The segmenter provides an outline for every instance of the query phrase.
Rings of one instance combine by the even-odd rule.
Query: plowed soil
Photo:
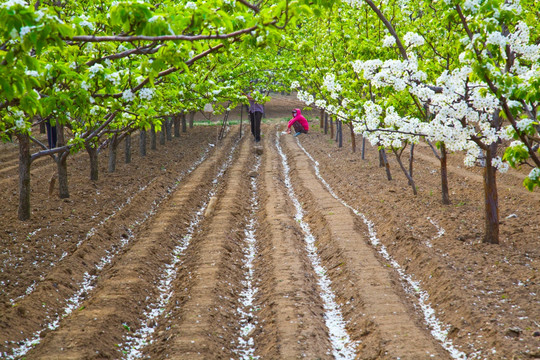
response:
[[[131,164],[118,163],[116,173],[106,173],[106,154],[100,155],[100,181],[88,181],[88,158],[85,153],[69,157],[70,198],[62,200],[48,190],[56,166],[47,157],[32,164],[32,220],[24,223],[17,220],[17,144],[0,144],[0,192],[4,204],[0,210],[0,358],[53,359],[245,359],[254,358],[267,359],[540,359],[540,192],[529,193],[520,184],[520,170],[498,176],[501,228],[500,245],[482,244],[483,208],[481,168],[465,169],[458,154],[449,157],[451,205],[441,205],[438,162],[428,146],[415,147],[414,176],[419,194],[414,196],[395,159],[389,154],[392,181],[379,166],[377,149],[367,146],[364,161],[361,156],[361,138],[357,137],[358,152],[352,152],[350,133],[344,130],[344,146],[340,149],[334,140],[320,131],[317,111],[309,112],[311,133],[295,138],[282,132],[291,109],[302,106],[292,97],[276,95],[267,106],[262,142],[255,145],[246,126],[240,139],[238,126],[231,127],[223,140],[217,140],[219,126],[197,126],[140,157],[135,145]],[[335,319],[341,319],[354,355],[350,355],[331,335]],[[321,288],[321,274],[330,280],[330,291],[340,310],[332,314]],[[315,268],[305,241],[312,234],[322,270]],[[246,264],[249,232],[256,249],[251,272]],[[296,216],[295,195],[311,234]],[[252,303],[244,301],[249,291]]]

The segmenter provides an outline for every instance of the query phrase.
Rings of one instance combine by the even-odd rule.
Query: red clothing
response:
[[[309,125],[306,119],[302,116],[301,111],[300,109],[294,109],[296,112],[296,116],[289,121],[288,124],[288,129],[290,129],[293,124],[298,121],[301,126],[303,127],[306,132],[309,130]]]

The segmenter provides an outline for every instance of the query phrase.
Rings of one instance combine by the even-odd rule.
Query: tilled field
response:
[[[34,225],[17,226],[9,207],[2,216],[8,238],[2,235],[2,307],[0,311],[0,354],[5,358],[60,359],[146,358],[151,359],[368,359],[533,358],[538,355],[538,297],[538,248],[534,246],[536,235],[524,236],[519,246],[512,245],[513,238],[498,246],[483,246],[474,239],[457,241],[458,236],[472,237],[478,230],[475,224],[482,218],[474,204],[444,209],[423,190],[416,199],[407,193],[407,182],[398,178],[386,188],[382,171],[346,149],[338,149],[316,130],[298,139],[282,134],[283,124],[265,124],[260,150],[248,135],[240,139],[236,127],[221,142],[215,142],[215,128],[196,128],[162,148],[153,159],[139,159],[136,164],[123,165],[130,175],[105,176],[96,185],[79,179],[85,161],[75,157],[72,178],[78,189],[66,203],[34,191]],[[531,228],[539,225],[533,196],[529,203],[521,199],[520,217],[529,210]],[[430,161],[421,158],[417,176],[432,186]],[[468,216],[469,228],[460,230],[461,216]],[[524,200],[527,193],[513,191],[514,196]],[[471,196],[457,188],[455,197]],[[513,229],[503,228],[503,238]],[[488,265],[508,259],[494,268]],[[6,176],[5,183],[15,180]]]

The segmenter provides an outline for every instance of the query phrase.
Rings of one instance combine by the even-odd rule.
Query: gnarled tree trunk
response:
[[[162,124],[162,126],[159,137],[159,141],[160,145],[165,145],[165,140],[166,138],[165,133],[166,126],[166,122],[165,120]]]
[[[355,153],[356,151],[356,140],[355,136],[354,129],[352,122],[350,122],[349,125],[351,136],[351,140],[352,152]]]
[[[485,234],[482,242],[494,244],[499,244],[499,221],[498,196],[496,180],[496,168],[492,166],[492,160],[496,154],[497,144],[493,143],[488,148],[486,154],[486,163],[484,169],[485,218]]]
[[[31,190],[30,183],[30,170],[31,166],[30,143],[30,139],[28,134],[22,134],[16,133],[19,143],[19,196],[18,219],[22,221],[29,220],[31,216],[30,205],[30,194]]]
[[[192,127],[193,129],[194,123],[195,112],[190,112],[189,115],[189,126],[190,130]]]
[[[186,114],[185,112],[182,112],[181,116],[182,132],[187,132]]]
[[[140,130],[139,147],[140,156],[146,156],[146,131],[142,129]]]
[[[380,167],[385,167],[387,178],[390,182],[392,179],[389,163],[386,154],[384,147],[379,150]]]
[[[174,136],[178,138],[179,136],[180,138],[180,119],[179,114],[175,114],[173,117],[174,121]]]
[[[151,125],[150,134],[151,150],[155,150],[157,149],[156,132],[155,127],[153,124]]]
[[[170,118],[168,118],[165,122],[166,140],[168,141],[172,141],[172,119]]]
[[[131,138],[131,134],[128,134],[125,139],[125,163],[127,164],[131,162],[131,142],[132,144]]]
[[[96,148],[92,145],[86,145],[85,148],[89,156],[90,162],[90,180],[93,181],[97,181],[99,178],[99,164],[98,149]]]
[[[116,168],[117,148],[118,144],[117,139],[117,135],[115,134],[110,140],[109,145],[109,149],[108,168],[108,172],[111,173],[115,172]]]
[[[68,174],[67,167],[67,159],[69,155],[69,151],[64,151],[66,152],[59,153],[57,159],[58,178],[59,192],[59,198],[69,198]],[[57,123],[56,127],[57,131],[57,147],[63,147],[65,144],[64,129],[64,125]]]
[[[442,203],[446,205],[450,204],[448,181],[447,157],[446,145],[442,142],[440,146],[441,154],[440,158],[441,178]]]

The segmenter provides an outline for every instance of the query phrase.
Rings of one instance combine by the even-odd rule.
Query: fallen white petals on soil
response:
[[[429,294],[420,287],[420,282],[413,279],[410,275],[406,274],[402,267],[390,256],[385,247],[380,241],[374,228],[374,224],[363,214],[348,204],[337,195],[326,181],[320,174],[319,164],[307,151],[296,138],[298,145],[312,162],[316,175],[334,198],[340,202],[346,207],[353,211],[354,214],[362,218],[363,222],[367,225],[371,244],[392,266],[398,273],[402,280],[403,287],[407,292],[416,296],[424,317],[424,321],[430,330],[433,337],[440,342],[443,347],[450,355],[454,359],[465,360],[468,356],[463,352],[455,348],[451,340],[447,338],[448,332],[448,326],[444,326],[436,316],[435,312],[429,303]]]
[[[253,339],[251,335],[255,329],[258,322],[255,318],[256,308],[254,302],[258,289],[254,283],[254,261],[257,256],[256,221],[256,215],[258,211],[257,178],[252,176],[251,180],[250,215],[246,228],[244,230],[246,247],[244,250],[243,269],[244,267],[244,279],[242,282],[245,288],[241,291],[239,300],[240,304],[238,311],[240,315],[240,333],[238,339],[238,346],[234,351],[238,356],[240,360],[253,360],[261,358],[255,355],[255,348]],[[261,163],[261,159],[259,156],[252,171],[257,172]]]
[[[139,359],[143,357],[143,350],[147,345],[152,343],[151,338],[159,324],[159,319],[165,311],[167,305],[174,294],[173,285],[178,275],[178,267],[183,261],[183,256],[186,250],[189,246],[193,235],[198,229],[204,213],[208,205],[210,198],[216,194],[219,180],[230,166],[232,162],[237,143],[235,143],[231,149],[229,156],[212,182],[213,186],[205,201],[193,217],[185,234],[173,250],[171,262],[166,264],[158,286],[159,296],[156,302],[150,304],[144,312],[139,328],[132,334],[127,335],[124,342],[120,347],[123,351],[125,360]]]
[[[437,225],[439,224],[429,217],[426,218],[430,221],[430,223],[436,228],[438,232],[437,234],[432,240],[435,240],[441,237],[445,234],[445,231],[441,226]],[[430,247],[431,249],[432,245],[431,240],[429,240],[427,241],[426,242],[426,246]]]
[[[303,220],[304,212],[300,203],[295,194],[289,174],[289,168],[286,155],[283,152],[279,142],[281,133],[277,132],[276,141],[276,147],[282,159],[282,163],[284,170],[285,183],[289,196],[293,202],[296,209],[295,220],[298,221],[304,233],[307,253],[318,279],[318,284],[321,289],[320,295],[323,302],[325,322],[328,329],[329,336],[332,346],[332,352],[335,359],[344,360],[355,359],[356,351],[356,342],[352,342],[346,330],[346,324],[341,313],[340,307],[335,300],[335,295],[331,288],[331,280],[326,274],[326,270],[322,264],[317,252],[317,248],[315,244],[316,240],[310,230],[309,224]]]
[[[120,245],[114,245],[110,251],[106,251],[107,255],[103,257],[95,267],[97,272],[92,276],[87,272],[84,274],[82,283],[78,285],[78,290],[68,299],[62,315],[58,315],[42,329],[37,331],[30,337],[24,340],[16,342],[12,341],[9,343],[16,343],[20,346],[12,349],[13,354],[5,357],[10,360],[22,357],[30,350],[40,342],[40,335],[45,329],[56,330],[60,324],[60,321],[71,313],[75,309],[79,308],[81,303],[88,294],[92,291],[95,286],[96,281],[101,271],[134,237],[130,229],[128,232],[128,238],[121,237]],[[155,214],[157,209],[162,202],[169,197],[173,190],[179,185],[181,180],[199,166],[206,158],[210,149],[207,148],[199,160],[197,160],[191,168],[181,174],[169,188],[163,197],[154,201],[149,211],[144,214],[142,218],[134,222],[131,227],[139,226],[145,223],[149,218]],[[86,237],[93,235],[92,230],[90,230]],[[114,215],[110,215],[107,219]],[[100,224],[104,223],[105,219]],[[133,198],[132,196],[129,201]]]

